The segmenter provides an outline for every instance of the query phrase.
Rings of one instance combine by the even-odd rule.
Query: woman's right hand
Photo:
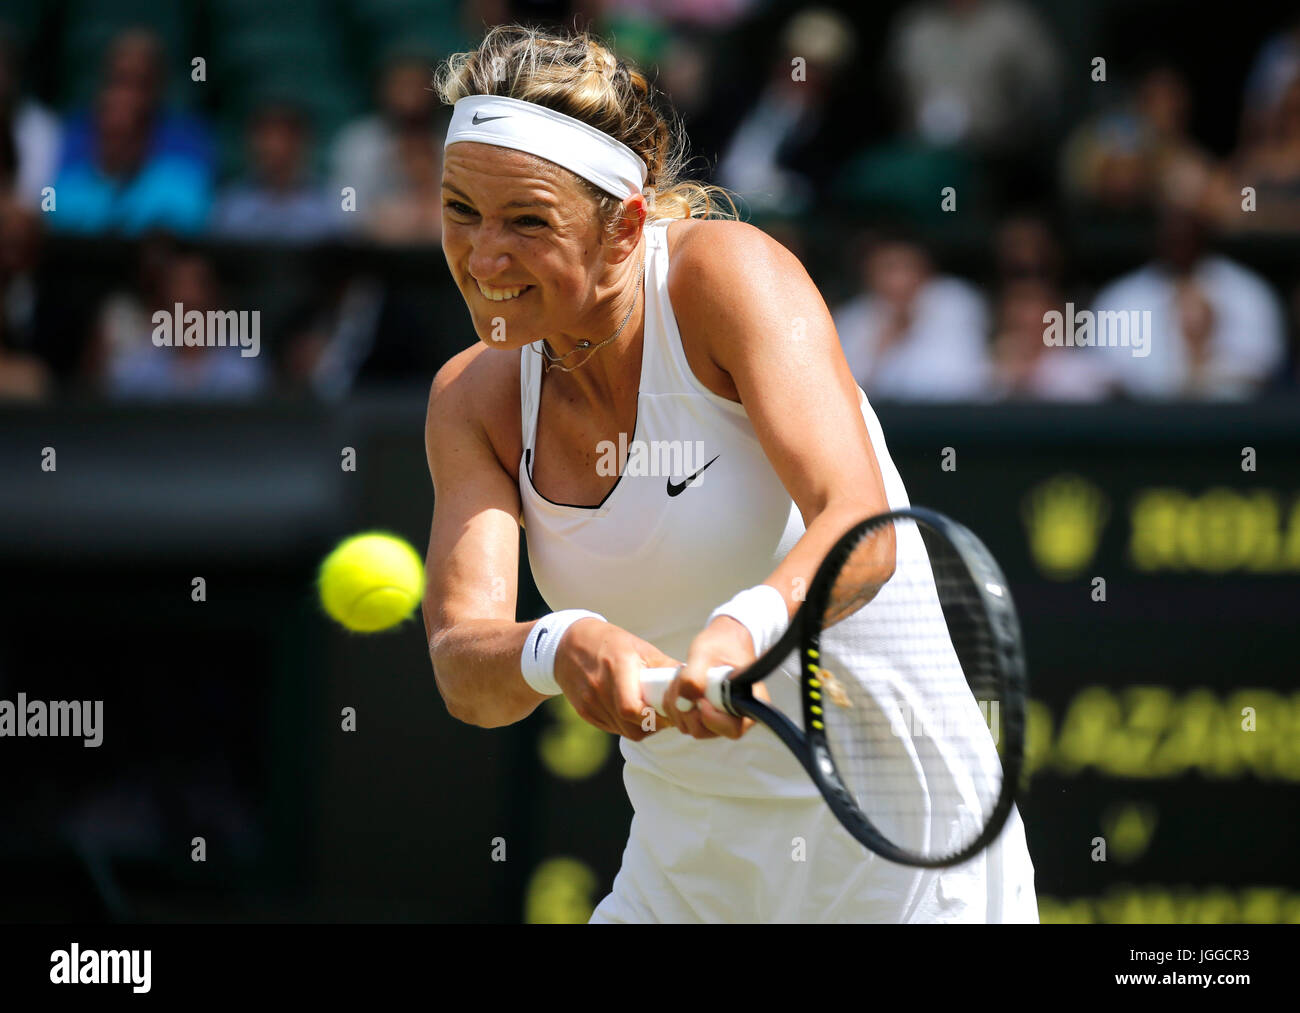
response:
[[[567,630],[559,646],[554,665],[555,679],[578,715],[595,727],[638,741],[672,723],[673,719],[659,714],[646,704],[641,692],[641,671],[648,667],[678,668],[680,662],[668,657],[652,645],[618,626],[591,617],[574,622]]]

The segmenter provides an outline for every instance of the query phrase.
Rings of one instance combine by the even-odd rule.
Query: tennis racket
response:
[[[968,860],[996,839],[1010,814],[1022,768],[1027,681],[1018,619],[1002,572],[985,546],[967,528],[936,512],[912,506],[859,521],[837,541],[820,566],[791,624],[776,645],[739,672],[724,666],[710,670],[707,699],[728,714],[747,716],[771,729],[800,761],[843,826],[868,849],[890,861],[917,867],[948,867]],[[774,676],[797,678],[803,722],[754,695],[755,685]],[[662,714],[664,693],[677,669],[646,669],[642,676],[643,697]]]

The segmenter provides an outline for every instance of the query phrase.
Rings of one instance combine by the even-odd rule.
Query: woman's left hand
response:
[[[713,706],[706,698],[709,668],[723,665],[738,669],[746,667],[756,659],[751,636],[743,624],[728,616],[718,616],[694,639],[689,649],[686,663],[666,690],[663,705],[671,723],[684,733],[700,739],[722,736],[738,740],[755,722],[750,718],[734,716]],[[677,706],[678,696],[694,701],[694,706],[688,711],[680,711]],[[755,685],[755,695],[765,699],[767,695],[761,684]]]

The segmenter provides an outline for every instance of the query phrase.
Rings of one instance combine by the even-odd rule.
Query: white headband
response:
[[[609,135],[579,120],[538,104],[501,96],[475,95],[462,98],[455,103],[444,146],[463,141],[483,143],[528,152],[564,167],[620,199],[640,193],[647,175],[646,165],[634,151]]]

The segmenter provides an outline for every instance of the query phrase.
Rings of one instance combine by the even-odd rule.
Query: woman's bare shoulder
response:
[[[668,228],[669,255],[668,290],[679,323],[693,321],[723,323],[734,311],[753,307],[755,297],[771,293],[773,289],[810,283],[802,264],[791,252],[762,230],[745,222],[726,220],[685,220]]]
[[[520,350],[493,349],[479,341],[451,357],[436,373],[431,388],[426,419],[426,443],[430,446],[439,441],[481,434],[510,475],[515,473],[522,450],[522,437],[520,421]]]
[[[757,261],[774,261],[788,266],[799,264],[798,260],[779,242],[757,227],[745,222],[721,219],[687,219],[670,224],[667,230],[670,262],[669,284],[684,284],[686,279],[703,271],[711,278],[744,278]]]
[[[668,227],[669,261],[667,284],[668,292],[688,360],[698,379],[713,392],[733,401],[740,400],[726,366],[732,350],[739,345],[738,335],[753,331],[753,319],[769,309],[774,293],[812,284],[799,260],[776,240],[749,223],[727,220],[685,220]]]

